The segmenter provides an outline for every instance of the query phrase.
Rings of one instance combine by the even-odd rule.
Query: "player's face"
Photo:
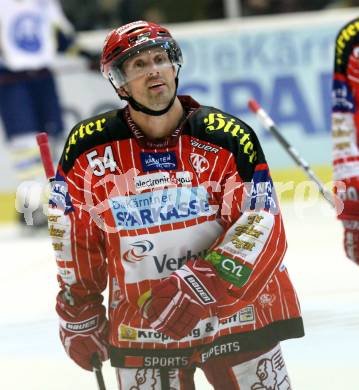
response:
[[[155,110],[160,110],[166,107],[169,103],[175,92],[176,87],[175,82],[176,70],[164,49],[158,47],[153,49],[142,52],[126,60],[123,66],[123,71],[126,75],[127,83],[122,87],[121,91],[126,93],[131,96],[137,101],[145,106]]]

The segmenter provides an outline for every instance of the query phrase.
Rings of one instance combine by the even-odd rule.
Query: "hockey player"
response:
[[[343,211],[338,217],[343,222],[344,232],[344,247],[347,257],[359,265],[359,151],[358,147],[359,131],[359,17],[344,25],[336,36],[335,57],[333,80],[332,130],[334,153],[333,159],[334,169],[334,180],[344,182],[346,189],[345,193],[341,193],[344,207]]]
[[[61,108],[53,74],[51,69],[55,62],[55,56],[57,49],[66,50],[74,44],[74,30],[66,18],[57,0],[2,0],[0,18],[0,113],[10,154],[13,161],[14,171],[18,182],[25,181],[41,180],[43,173],[35,137],[36,133],[46,131],[55,140],[62,136],[64,128],[61,113]],[[35,223],[47,222],[39,208],[34,221]]]
[[[74,127],[69,136],[59,166],[50,202],[49,225],[58,264],[58,279],[61,287],[56,306],[60,319],[60,336],[67,353],[81,367],[91,371],[91,356],[97,352],[103,361],[109,356],[116,371],[120,389],[194,389],[193,371],[199,366],[215,389],[234,389],[249,390],[267,381],[264,376],[270,367],[271,382],[278,386],[289,381],[279,341],[303,336],[303,327],[298,300],[282,261],[287,247],[283,224],[265,158],[255,133],[242,121],[215,108],[202,106],[188,96],[177,96],[178,75],[182,62],[182,51],[167,29],[156,24],[138,21],[113,30],[106,38],[101,59],[103,75],[110,81],[120,98],[128,102],[127,107],[86,119]],[[109,282],[108,321],[102,294]]]

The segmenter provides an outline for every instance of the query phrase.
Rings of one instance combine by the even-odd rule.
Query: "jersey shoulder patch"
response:
[[[243,155],[248,162],[252,164],[256,162],[258,158],[257,144],[258,142],[255,134],[251,127],[241,120],[229,114],[223,112],[215,108],[203,106],[201,109],[197,110],[190,120],[191,135],[202,140],[221,147],[230,151],[236,156]]]
[[[73,127],[66,141],[61,160],[61,164],[64,171],[66,173],[71,169],[76,159],[82,154],[88,150],[102,144],[131,137],[131,134],[122,117],[121,110],[114,110],[91,117],[80,122]]]
[[[345,74],[348,63],[349,57],[352,51],[354,46],[358,45],[359,41],[359,18],[357,17],[350,21],[341,28],[336,37],[335,44],[335,58],[334,69],[335,73]]]

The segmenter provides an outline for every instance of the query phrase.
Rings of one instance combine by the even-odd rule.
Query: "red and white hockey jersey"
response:
[[[214,108],[201,106],[189,97],[179,97],[186,113],[178,128],[166,139],[156,142],[148,140],[131,119],[128,108],[113,111],[90,118],[76,125],[69,136],[59,165],[50,203],[49,224],[59,270],[58,279],[72,313],[80,301],[98,304],[108,281],[111,358],[113,366],[134,367],[185,367],[196,361],[204,362],[212,357],[229,353],[251,351],[270,347],[281,340],[303,336],[303,327],[298,300],[282,261],[286,250],[285,232],[265,158],[255,134],[244,122]],[[139,296],[187,262],[203,256],[214,265],[218,272],[218,276],[232,283],[228,296],[218,307],[219,317],[203,318],[188,336],[177,341],[151,329],[138,311],[137,302]]]
[[[354,221],[359,220],[359,108],[359,51],[355,56],[352,50],[359,47],[359,18],[356,18],[345,25],[339,32],[336,38],[334,71],[333,80],[332,123],[333,151],[334,180],[345,183],[345,193],[341,194],[344,205],[344,210],[339,216],[340,219]]]

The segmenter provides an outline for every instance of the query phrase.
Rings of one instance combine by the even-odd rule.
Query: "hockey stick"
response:
[[[36,135],[36,139],[39,146],[42,161],[45,172],[47,178],[50,183],[55,180],[55,173],[49,144],[48,137],[47,133],[43,132]],[[106,388],[103,377],[102,372],[102,363],[97,353],[94,353],[91,358],[91,363],[93,367],[93,371],[95,374],[99,390],[106,390]]]
[[[99,390],[106,390],[106,388],[103,377],[102,372],[102,363],[97,353],[94,353],[92,356],[91,361],[98,385]]]
[[[311,180],[315,182],[319,190],[319,191],[332,207],[335,208],[335,204],[334,199],[332,195],[324,186],[318,177],[314,173],[308,163],[301,157],[293,146],[288,143],[288,142],[279,131],[277,127],[274,122],[264,109],[260,106],[258,102],[252,99],[248,101],[248,106],[250,110],[256,114],[266,129],[268,129],[274,136],[277,140],[284,148],[297,165],[303,169],[306,174]]]
[[[40,154],[43,166],[46,176],[46,177],[51,183],[53,181],[55,177],[55,173],[53,165],[53,160],[52,160],[50,148],[48,140],[48,134],[44,132],[43,132],[36,135],[36,139],[40,150]]]

